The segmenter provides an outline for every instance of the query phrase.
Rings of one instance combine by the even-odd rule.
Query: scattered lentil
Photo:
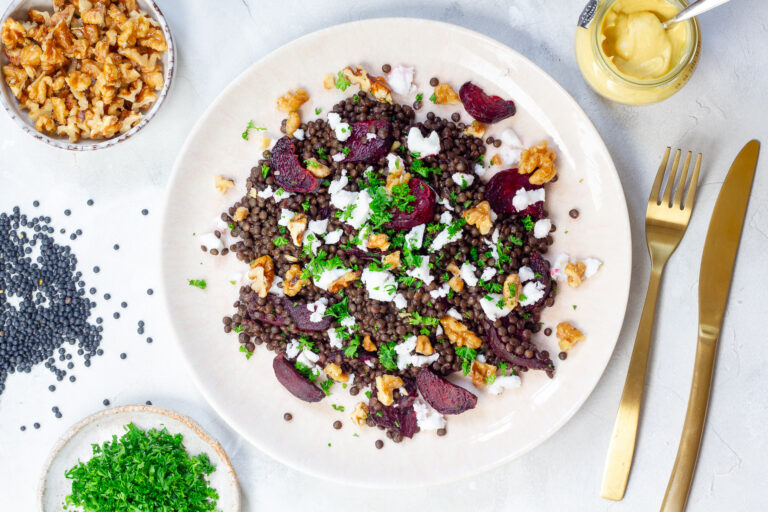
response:
[[[293,417],[291,413],[286,412],[285,414],[284,412],[283,419],[286,421],[291,421]]]

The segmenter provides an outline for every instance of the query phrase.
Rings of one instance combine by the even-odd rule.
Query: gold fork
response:
[[[601,493],[602,498],[620,501],[624,496],[634,453],[640,410],[642,401],[655,312],[660,282],[664,267],[684,235],[691,216],[699,177],[702,155],[698,155],[690,185],[683,201],[692,153],[687,153],[679,181],[676,180],[681,154],[679,148],[676,152],[664,193],[660,196],[661,188],[667,168],[671,149],[668,147],[658,170],[649,199],[646,216],[646,239],[652,266],[647,294],[613,431],[605,464]]]

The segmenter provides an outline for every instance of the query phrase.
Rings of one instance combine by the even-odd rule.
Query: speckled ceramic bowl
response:
[[[161,107],[172,86],[176,64],[176,50],[170,29],[163,14],[155,1],[151,0],[137,0],[140,9],[157,21],[161,28],[168,45],[168,49],[164,54],[162,59],[165,83],[163,88],[157,95],[157,100],[144,115],[140,122],[127,132],[108,139],[82,139],[72,144],[66,136],[53,136],[36,131],[27,111],[21,109],[18,102],[7,85],[0,71],[0,100],[5,110],[19,127],[34,138],[55,147],[72,151],[87,151],[108,148],[132,137],[147,125]],[[33,9],[52,11],[52,0],[13,0],[0,19],[0,24],[10,17],[18,19],[27,19],[27,10]],[[0,51],[0,69],[9,62],[4,52]]]

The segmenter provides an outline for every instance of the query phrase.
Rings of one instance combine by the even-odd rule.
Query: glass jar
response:
[[[626,0],[590,0],[580,17],[575,39],[575,48],[578,64],[585,79],[594,90],[606,98],[623,104],[638,105],[654,103],[664,100],[682,88],[688,81],[692,75],[698,62],[701,46],[699,25],[695,18],[680,23],[685,29],[686,41],[679,60],[673,67],[662,76],[651,79],[639,79],[623,73],[611,62],[604,49],[604,23],[606,16],[617,3]],[[684,0],[665,0],[679,12],[689,4]],[[634,4],[642,4],[642,0],[637,0]]]

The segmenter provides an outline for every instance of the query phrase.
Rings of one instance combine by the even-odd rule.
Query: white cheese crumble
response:
[[[526,190],[521,188],[516,191],[512,201],[514,207],[519,212],[525,210],[530,206],[538,202],[543,202],[545,199],[545,190],[542,188],[534,190]]]
[[[316,364],[319,359],[319,355],[306,348],[304,348],[300,353],[297,358],[296,362],[301,363],[310,368],[314,368]]]
[[[337,210],[342,210],[351,204],[354,203],[358,196],[359,193],[345,190],[339,190],[331,194],[331,203]]]
[[[452,173],[452,179],[455,183],[463,188],[465,188],[473,183],[475,178],[472,174],[460,173]]]
[[[432,253],[438,251],[448,244],[456,241],[463,237],[463,230],[459,229],[451,236],[447,227],[441,231],[433,241],[429,248]]]
[[[349,269],[345,268],[340,268],[338,269],[326,270],[320,274],[318,279],[313,278],[314,285],[324,290],[327,290],[329,285],[334,281],[349,271]]]
[[[367,268],[362,272],[361,280],[366,287],[368,294],[371,299],[387,302],[393,301],[397,288],[397,283],[396,279],[392,273],[387,271],[372,271]]]
[[[523,282],[529,281],[534,279],[535,275],[533,271],[529,266],[523,266],[518,269],[518,275],[522,283]]]
[[[321,220],[312,220],[308,222],[308,229],[309,231],[319,235],[323,235],[327,228],[328,223],[328,219]]]
[[[293,217],[296,213],[288,209],[282,208],[280,217],[278,221],[279,226],[287,226],[289,222]]]
[[[475,174],[477,175],[481,178],[485,176],[485,174],[489,171],[485,167],[479,164],[475,164],[474,169]]]
[[[327,335],[328,335],[331,347],[339,349],[343,347],[342,339],[337,333],[335,328],[331,328],[326,331]]]
[[[404,169],[403,163],[401,158],[397,155],[393,153],[389,153],[386,158],[388,163],[388,171],[391,172]]]
[[[279,188],[274,192],[273,196],[275,200],[279,202],[280,201],[289,197],[293,195],[292,193],[288,192],[281,188]]]
[[[496,395],[501,395],[505,389],[512,389],[519,388],[521,384],[521,380],[519,376],[515,375],[511,375],[509,376],[497,376],[494,381],[494,382],[485,386],[486,392]]]
[[[350,329],[355,326],[355,321],[354,317],[350,316],[346,316],[338,323],[344,327],[348,329]]]
[[[292,339],[286,346],[286,350],[285,354],[288,359],[294,359],[298,356],[299,352],[299,343],[297,339]]]
[[[449,291],[449,285],[445,282],[441,287],[436,289],[429,292],[431,297],[435,299],[441,298],[447,296]]]
[[[417,424],[421,430],[426,431],[437,430],[445,427],[446,423],[444,416],[439,413],[423,400],[421,398],[417,398],[413,405],[417,420]]]
[[[587,258],[583,260],[586,268],[585,271],[585,277],[588,278],[593,276],[599,269],[603,264],[601,260],[594,258]]]
[[[513,165],[519,162],[521,158],[522,150],[517,148],[502,147],[499,152],[500,157],[504,165]]]
[[[305,137],[305,133],[303,129],[296,129],[293,134],[293,137],[298,140],[303,141]]]
[[[551,267],[550,272],[551,276],[559,280],[565,278],[566,276],[564,272],[565,266],[568,264],[570,256],[566,253],[560,253],[556,258]]]
[[[349,182],[347,175],[346,170],[342,170],[342,175],[339,179],[331,181],[331,182],[328,188],[328,194],[332,195],[340,191],[346,187]]]
[[[263,199],[267,199],[272,198],[274,194],[273,190],[271,186],[267,186],[264,190],[260,191],[257,192],[257,196]]]
[[[324,238],[324,243],[332,245],[338,243],[343,233],[343,230],[337,229],[326,234]]]
[[[414,66],[395,65],[387,76],[387,82],[392,90],[394,92],[401,95],[408,95],[411,91],[413,86],[414,70]]]
[[[368,140],[372,140],[377,138],[377,135],[374,133],[367,133],[366,135],[366,139]]]
[[[400,293],[397,293],[394,298],[394,303],[397,309],[405,309],[407,306],[407,301],[404,296]]]
[[[342,152],[334,154],[331,157],[334,162],[339,162],[343,161],[346,157],[346,155]]]
[[[332,112],[327,114],[327,118],[329,126],[334,130],[337,140],[344,142],[351,136],[351,129],[349,124],[341,121],[341,116],[337,113]]]
[[[433,131],[426,137],[423,136],[419,128],[414,126],[409,129],[407,140],[407,147],[410,152],[418,154],[418,158],[423,158],[427,156],[438,154],[440,151],[440,140],[437,132]]]
[[[445,211],[441,214],[439,222],[443,224],[449,224],[453,221],[453,217],[449,211]]]
[[[505,317],[511,311],[505,307],[498,307],[499,302],[503,300],[502,294],[492,294],[494,293],[483,296],[480,300],[480,304],[485,314],[491,322],[495,322],[499,318]]]
[[[502,143],[516,148],[523,148],[523,144],[520,138],[516,132],[513,129],[509,128],[504,130],[501,134],[500,138]]]
[[[488,281],[494,277],[497,273],[496,269],[492,267],[486,267],[483,271],[480,277],[481,282],[482,281]]]
[[[454,207],[451,204],[449,200],[444,198],[440,198],[437,202],[443,206],[445,208],[450,211],[454,211]]]
[[[277,296],[281,297],[285,295],[282,287],[283,278],[276,275],[273,282],[271,287],[267,292]]]
[[[394,348],[397,355],[397,368],[402,371],[411,365],[418,367],[424,366],[432,363],[438,359],[439,355],[437,352],[429,356],[425,356],[418,354],[411,354],[411,352],[415,350],[417,337],[412,334],[404,339],[405,340]]]
[[[462,317],[460,313],[454,308],[450,308],[447,312],[447,316],[448,315],[458,320],[462,320]]]
[[[522,306],[528,306],[534,304],[544,297],[545,285],[538,281],[528,281],[523,287],[519,304]],[[524,294],[525,299],[521,298]]]
[[[427,285],[431,284],[434,280],[434,278],[431,274],[429,265],[430,261],[428,256],[424,255],[425,256],[421,256],[421,262],[419,266],[408,270],[406,272],[407,275],[421,280]]]
[[[355,207],[352,209],[350,218],[346,222],[354,228],[359,229],[366,221],[370,212],[370,206],[372,199],[367,189],[364,189],[358,194],[354,202]]]
[[[549,233],[552,225],[550,219],[540,219],[535,222],[533,231],[535,238],[545,238]]]
[[[200,244],[206,247],[209,251],[213,249],[219,250],[223,248],[223,245],[220,239],[213,233],[205,233],[197,237]]]
[[[410,229],[408,233],[405,236],[405,243],[407,247],[412,250],[419,249],[422,247],[425,228],[425,224],[420,224]]]
[[[477,267],[471,263],[465,262],[460,268],[460,276],[462,279],[468,286],[472,287],[477,286],[478,280],[475,273]]]
[[[310,322],[314,322],[317,323],[322,321],[326,310],[328,301],[327,298],[323,297],[318,300],[314,302],[308,303],[306,306],[311,313],[309,318]]]

